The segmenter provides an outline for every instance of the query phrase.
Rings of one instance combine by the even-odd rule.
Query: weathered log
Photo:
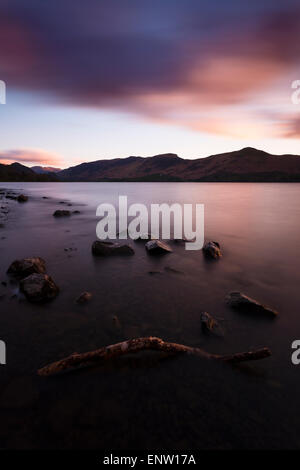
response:
[[[130,353],[135,353],[146,350],[151,350],[162,351],[168,353],[182,353],[189,354],[203,358],[217,360],[229,363],[237,363],[252,360],[262,359],[271,356],[271,351],[267,347],[257,350],[225,355],[212,354],[198,348],[170,342],[166,342],[159,338],[155,337],[141,337],[143,338],[132,339],[85,353],[74,353],[63,359],[45,366],[37,371],[39,376],[47,376],[56,374],[60,372],[85,366],[90,366],[94,364]]]

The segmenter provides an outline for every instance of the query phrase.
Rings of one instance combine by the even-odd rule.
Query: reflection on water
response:
[[[7,365],[0,368],[0,441],[3,448],[117,448],[166,449],[299,447],[297,380],[299,372],[291,363],[291,342],[300,335],[298,315],[299,265],[300,184],[206,183],[35,183],[10,183],[2,186],[20,188],[30,195],[30,201],[22,206],[12,201],[9,219],[0,230],[0,281],[7,281],[6,268],[15,258],[36,255],[46,259],[47,269],[61,288],[60,296],[50,304],[37,306],[13,297],[15,285],[0,286],[0,294],[6,294],[0,304],[0,338],[7,343]],[[134,257],[106,259],[92,258],[91,245],[96,238],[96,208],[102,201],[117,204],[119,195],[128,195],[128,203],[205,203],[205,237],[220,242],[224,256],[218,263],[208,263],[199,252],[188,252],[179,244],[173,246],[174,252],[161,258],[148,257],[143,245],[130,241],[136,252]],[[167,357],[158,353],[149,353],[120,359],[97,368],[48,379],[36,377],[36,369],[75,351],[86,351],[125,339],[143,335],[156,335],[164,339],[202,347],[211,352],[225,353],[265,346],[272,348],[273,355],[270,359],[233,368],[188,357]],[[224,301],[225,295],[231,290],[240,290],[272,306],[280,312],[278,319],[250,317],[228,309]],[[199,313],[204,310],[217,317],[225,333],[224,339],[202,334]],[[53,219],[52,214],[62,200],[72,203],[71,210],[80,210],[80,214],[67,219]],[[75,300],[85,289],[93,293],[93,300],[88,305],[76,305]]]

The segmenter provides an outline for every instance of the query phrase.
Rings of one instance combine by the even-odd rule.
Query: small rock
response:
[[[165,266],[164,270],[167,272],[174,274],[180,274],[180,275],[184,274],[183,272],[174,268],[170,266]]]
[[[80,214],[80,211],[78,210],[76,210],[71,213],[75,214]]]
[[[201,324],[204,331],[212,333],[215,335],[219,336],[223,336],[223,333],[217,321],[207,312],[201,312],[200,317]]]
[[[203,247],[203,252],[205,255],[206,256],[215,259],[222,257],[222,253],[221,252],[219,243],[214,241],[208,241]]]
[[[31,302],[41,302],[50,301],[58,295],[59,291],[58,287],[50,276],[46,274],[40,274],[34,273],[24,279],[20,281],[20,289],[25,295],[27,299]]]
[[[250,312],[260,313],[264,313],[273,316],[277,316],[278,312],[267,306],[239,292],[232,292],[227,295],[226,300],[228,305],[234,308]]]
[[[56,210],[53,214],[54,217],[59,217],[70,216],[71,214],[72,213],[68,210]]]
[[[45,260],[39,257],[34,258],[27,258],[19,260],[15,260],[10,266],[7,271],[8,274],[21,278],[27,277],[31,274],[36,273],[42,273],[42,274],[46,272],[46,267]]]
[[[5,288],[7,286],[7,282],[6,281],[2,281],[1,283]]]
[[[148,271],[148,274],[153,275],[159,275],[164,274],[160,271]]]
[[[163,242],[159,240],[149,240],[145,245],[145,247],[149,254],[163,254],[172,252],[172,250],[167,243]]]
[[[87,302],[92,298],[92,294],[90,292],[84,291],[86,292],[81,293],[79,297],[76,300],[76,302],[82,304]]]
[[[107,241],[95,241],[92,246],[92,251],[93,255],[98,256],[122,255],[132,255],[135,253],[132,247],[128,245],[120,245],[120,244]]]
[[[24,195],[25,194],[21,194],[17,197],[17,201],[21,203],[29,201],[28,200],[28,196]]]

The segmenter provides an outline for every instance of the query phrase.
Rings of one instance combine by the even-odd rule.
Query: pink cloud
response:
[[[15,150],[0,151],[0,162],[5,164],[9,163],[14,162],[29,164],[37,164],[51,166],[56,165],[60,165],[62,160],[60,156],[54,153],[47,152],[43,150],[37,149],[13,149]]]

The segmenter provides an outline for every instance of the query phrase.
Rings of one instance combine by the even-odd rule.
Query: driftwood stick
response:
[[[185,345],[163,341],[162,339],[155,337],[145,337],[129,340],[92,351],[84,353],[75,353],[63,359],[45,366],[38,370],[38,375],[43,376],[53,375],[63,371],[85,366],[90,366],[103,360],[107,360],[130,353],[135,353],[146,350],[151,350],[162,351],[168,353],[182,353],[189,354],[203,358],[217,360],[229,363],[235,363],[266,358],[271,355],[271,351],[267,348],[227,355],[211,354],[199,348],[191,347]]]

